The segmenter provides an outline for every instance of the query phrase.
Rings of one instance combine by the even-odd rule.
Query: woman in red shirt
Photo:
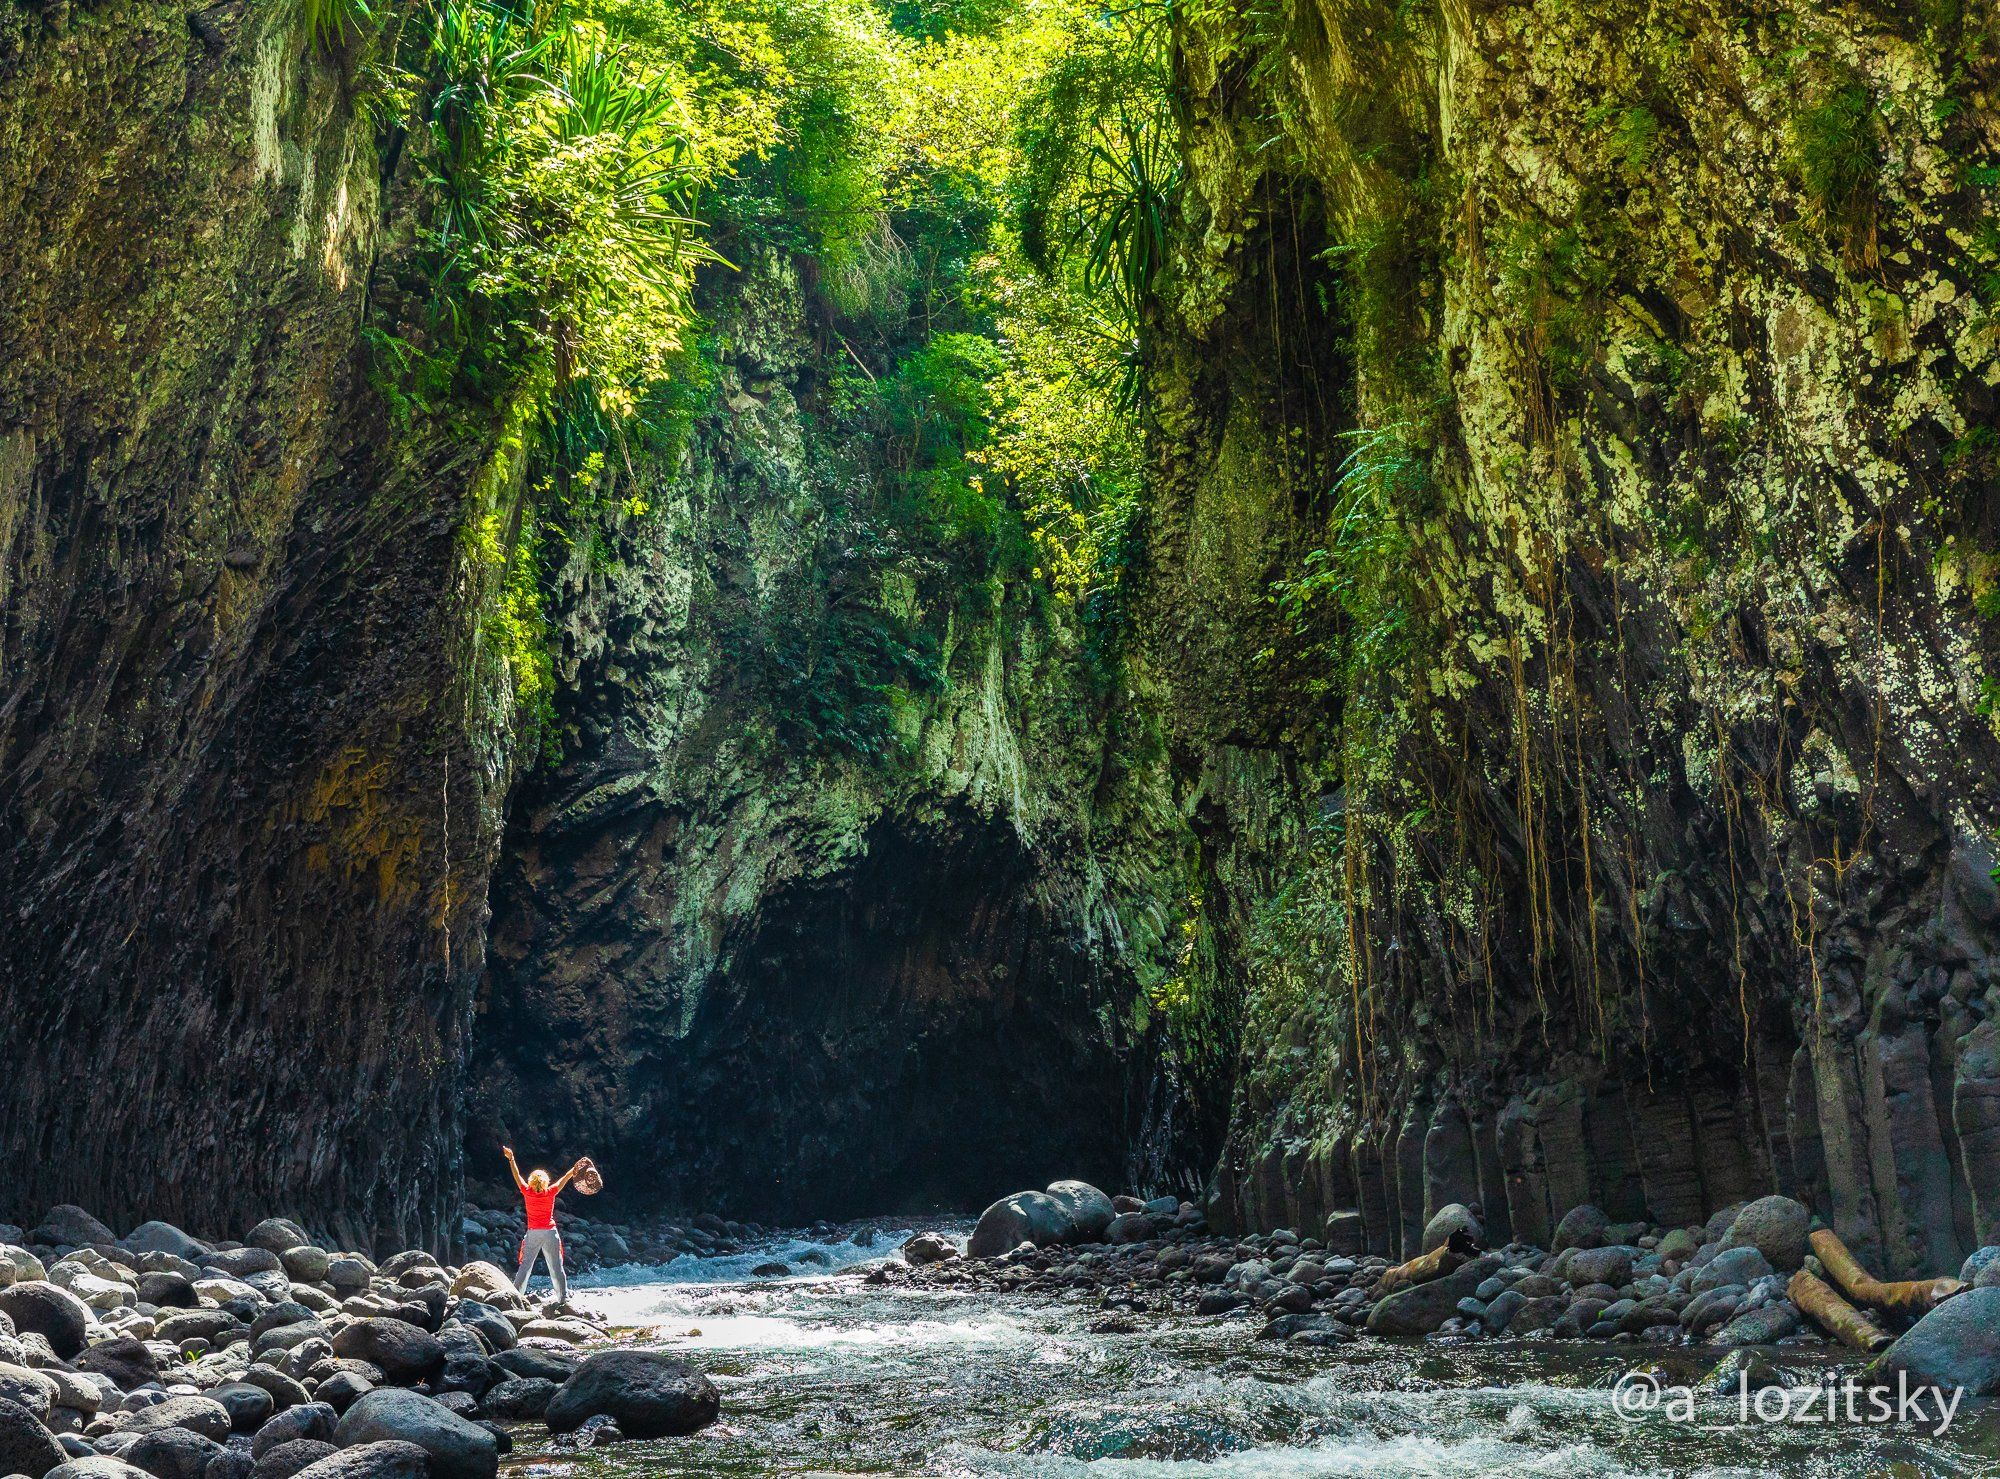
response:
[[[547,1171],[538,1168],[523,1179],[511,1147],[502,1147],[516,1185],[524,1200],[527,1216],[527,1230],[521,1244],[515,1287],[524,1294],[537,1257],[543,1260],[552,1279],[557,1303],[567,1302],[567,1288],[561,1241],[554,1222],[555,1199],[578,1173],[585,1162],[580,1159],[557,1181],[551,1184]]]

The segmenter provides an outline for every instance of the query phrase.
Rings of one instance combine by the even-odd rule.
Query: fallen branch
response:
[[[1832,1230],[1822,1229],[1810,1233],[1811,1247],[1833,1281],[1847,1297],[1859,1304],[1914,1317],[1928,1313],[1943,1301],[1971,1287],[1955,1278],[1886,1282],[1868,1274]]]
[[[1452,1233],[1448,1241],[1430,1252],[1384,1270],[1376,1286],[1377,1295],[1385,1295],[1406,1287],[1427,1282],[1452,1272],[1476,1256],[1480,1251],[1477,1242],[1466,1232],[1460,1230]]]
[[[1802,1269],[1792,1275],[1787,1288],[1788,1296],[1795,1305],[1831,1335],[1850,1346],[1871,1353],[1879,1351],[1892,1343],[1893,1337],[1876,1325],[1829,1284]]]

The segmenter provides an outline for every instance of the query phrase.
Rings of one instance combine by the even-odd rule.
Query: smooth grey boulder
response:
[[[1729,1285],[1750,1285],[1773,1272],[1769,1262],[1758,1249],[1748,1246],[1740,1246],[1719,1252],[1701,1268],[1689,1286],[1695,1294]]]
[[[717,1420],[720,1396],[710,1379],[683,1361],[658,1351],[606,1351],[587,1357],[549,1402],[543,1419],[553,1433],[573,1432],[592,1417],[607,1416],[630,1438],[654,1438],[689,1434]]]
[[[1450,1274],[1391,1294],[1376,1304],[1366,1325],[1371,1333],[1386,1335],[1417,1335],[1431,1333],[1456,1314],[1459,1300],[1470,1297],[1481,1282],[1504,1265],[1499,1255],[1489,1254],[1471,1260]]]
[[[330,1252],[310,1244],[301,1244],[281,1251],[280,1256],[285,1273],[292,1279],[303,1283],[316,1284],[326,1279],[332,1261]]]
[[[50,1470],[66,1462],[68,1456],[63,1446],[33,1412],[19,1402],[0,1398],[0,1473],[27,1475],[31,1479],[40,1479]]]
[[[1786,1301],[1776,1301],[1737,1315],[1716,1332],[1714,1343],[1725,1348],[1773,1344],[1797,1332],[1800,1328],[1801,1318],[1796,1308]]]
[[[290,1375],[265,1363],[252,1363],[237,1379],[240,1383],[259,1387],[270,1395],[277,1410],[282,1411],[310,1402],[310,1397],[304,1386]]]
[[[1109,1196],[1094,1186],[1078,1180],[1069,1179],[1051,1183],[1045,1194],[1066,1212],[1072,1226],[1071,1240],[1084,1242],[1101,1240],[1116,1214]]]
[[[1612,1245],[1568,1250],[1558,1259],[1557,1269],[1573,1286],[1580,1288],[1595,1284],[1605,1284],[1617,1289],[1631,1282],[1637,1249],[1629,1246]]]
[[[201,1479],[211,1459],[224,1450],[217,1442],[187,1429],[172,1427],[143,1433],[121,1454],[124,1461],[153,1475],[158,1479]]]
[[[558,1383],[544,1378],[530,1377],[504,1380],[491,1387],[480,1400],[479,1409],[482,1416],[503,1422],[543,1420],[550,1402],[559,1388]]]
[[[56,1357],[67,1362],[84,1350],[91,1314],[87,1305],[68,1291],[46,1281],[29,1279],[0,1288],[0,1311],[11,1320],[17,1333],[37,1333],[47,1340]]]
[[[337,1415],[330,1405],[322,1402],[311,1402],[288,1408],[277,1414],[259,1429],[252,1441],[252,1455],[259,1458],[272,1449],[286,1443],[304,1439],[333,1442]]]
[[[518,1336],[514,1326],[502,1311],[490,1305],[472,1299],[459,1299],[452,1316],[460,1323],[476,1331],[486,1343],[487,1350],[494,1353],[511,1349],[518,1343]]]
[[[101,1456],[73,1459],[49,1471],[43,1479],[150,1479],[146,1472],[118,1458]]]
[[[298,1223],[286,1218],[268,1218],[254,1226],[244,1240],[251,1247],[262,1249],[276,1255],[309,1243],[310,1237]]]
[[[248,1479],[254,1466],[253,1459],[246,1449],[231,1445],[220,1447],[203,1471],[201,1479]]]
[[[1800,1268],[1810,1249],[1811,1213],[1802,1203],[1780,1194],[1755,1199],[1742,1208],[1722,1238],[1723,1252],[1742,1247],[1755,1248],[1774,1270],[1788,1274]]]
[[[1958,1277],[1965,1283],[1976,1284],[1984,1271],[2000,1260],[2000,1246],[1989,1245],[1976,1250],[1964,1260]]]
[[[266,1424],[275,1412],[275,1399],[264,1387],[245,1382],[229,1382],[210,1389],[207,1395],[224,1406],[230,1415],[232,1431],[239,1433],[253,1433]]]
[[[364,1444],[336,1452],[309,1465],[297,1473],[305,1479],[427,1479],[431,1472],[429,1453],[416,1445],[398,1440]]]
[[[274,1252],[258,1246],[210,1251],[197,1260],[204,1269],[232,1278],[241,1279],[248,1275],[271,1272],[282,1272],[281,1262]]]
[[[251,1472],[252,1479],[289,1479],[307,1466],[339,1451],[333,1443],[311,1439],[294,1439],[269,1449],[254,1461]]]
[[[1552,1241],[1552,1251],[1559,1253],[1571,1248],[1593,1248],[1602,1244],[1604,1236],[1610,1225],[1609,1218],[1602,1210],[1591,1204],[1582,1204],[1567,1212],[1557,1225]]]
[[[359,1373],[349,1370],[338,1370],[321,1380],[315,1392],[316,1399],[332,1407],[336,1414],[343,1413],[360,1397],[375,1389],[375,1383]]]
[[[195,1262],[208,1251],[208,1246],[168,1222],[155,1220],[144,1223],[133,1230],[123,1241],[123,1246],[135,1254],[162,1253]]]
[[[1075,1241],[1075,1225],[1065,1206],[1045,1192],[1023,1191],[1001,1199],[984,1210],[967,1244],[966,1257],[993,1259],[1026,1242],[1040,1248]]]
[[[405,1389],[382,1388],[362,1396],[340,1417],[332,1439],[341,1448],[386,1441],[414,1443],[429,1455],[432,1474],[438,1479],[493,1479],[498,1467],[498,1447],[493,1433],[452,1412],[433,1399]]]
[[[111,1229],[83,1208],[70,1204],[61,1204],[51,1208],[36,1228],[28,1234],[28,1241],[39,1244],[75,1247],[94,1244],[114,1244],[118,1238]]]
[[[231,1429],[231,1419],[227,1408],[210,1397],[188,1395],[171,1397],[127,1416],[123,1423],[127,1431],[145,1433],[173,1427],[184,1428],[217,1442],[226,1438]]]
[[[56,1401],[57,1387],[50,1377],[30,1368],[9,1363],[0,1363],[0,1397],[23,1406],[40,1421],[46,1421]]]
[[[336,1333],[331,1347],[336,1355],[364,1360],[381,1369],[390,1382],[411,1383],[429,1378],[443,1367],[447,1350],[431,1333],[400,1319],[377,1317],[358,1320]]]
[[[126,1335],[115,1335],[107,1341],[99,1341],[73,1361],[79,1371],[93,1371],[109,1379],[122,1391],[132,1391],[132,1387],[144,1387],[148,1381],[160,1380],[160,1365],[145,1342]]]
[[[1963,1389],[1968,1396],[1983,1397],[2000,1391],[2000,1287],[1976,1288],[1948,1299],[1923,1317],[1885,1351],[1878,1364],[1883,1371],[1906,1373],[1917,1384]]]
[[[1445,1245],[1456,1233],[1464,1233],[1476,1245],[1484,1243],[1485,1237],[1480,1219],[1462,1203],[1449,1203],[1439,1208],[1426,1224],[1422,1236],[1421,1251],[1427,1254]]]

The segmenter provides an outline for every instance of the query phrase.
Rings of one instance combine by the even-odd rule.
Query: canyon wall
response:
[[[502,1140],[553,1165],[587,1149],[604,1166],[614,1198],[772,1219],[962,1208],[1070,1173],[1122,1184],[1130,1148],[1175,1134],[1162,1119],[1158,1041],[1144,1018],[1145,983],[1164,971],[1185,838],[1156,736],[1135,697],[1095,668],[1075,623],[1024,581],[1006,581],[895,502],[878,425],[840,426],[827,382],[839,365],[794,258],[767,251],[710,285],[709,383],[687,433],[637,471],[645,508],[613,517],[605,551],[572,561],[558,606],[563,752],[520,789],[495,885],[493,935],[472,1082],[471,1174],[495,1181]]]
[[[1539,1241],[1575,1202],[1678,1223],[1773,1188],[1802,1196],[1881,1268],[1943,1270],[2000,1234],[1996,681],[1996,277],[1994,47],[1970,7],[1483,4],[1307,3],[1184,27],[1188,217],[1158,320],[1162,464],[1152,528],[1150,668],[1167,688],[1170,744],[1202,838],[1216,991],[1241,1005],[1233,1125],[1213,1188],[1216,1215],[1269,1227],[1355,1211],[1369,1247],[1398,1252],[1444,1201],[1481,1203],[1491,1230]]]
[[[305,1216],[356,1244],[432,1237],[456,1215],[461,1075],[509,756],[506,671],[476,637],[485,581],[460,541],[476,486],[504,487],[477,436],[437,445],[394,434],[366,382],[362,338],[396,184],[340,58],[308,44],[293,8],[229,3],[200,8],[114,1],[6,7],[0,25],[0,581],[0,1057],[0,1208],[30,1220],[54,1200],[82,1200],[115,1222],[160,1215],[226,1234],[275,1209]]]

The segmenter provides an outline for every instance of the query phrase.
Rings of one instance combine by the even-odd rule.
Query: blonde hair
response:
[[[550,1184],[550,1178],[546,1170],[538,1168],[531,1172],[527,1178],[527,1184],[537,1192],[546,1191]]]

